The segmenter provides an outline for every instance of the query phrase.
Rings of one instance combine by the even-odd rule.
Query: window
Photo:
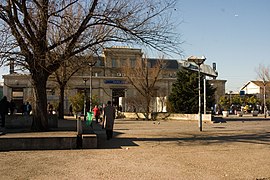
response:
[[[101,65],[101,60],[99,59],[97,59],[95,66],[100,67]]]
[[[22,99],[23,97],[23,88],[13,88],[12,91],[12,98],[17,99]]]
[[[23,92],[13,92],[12,95],[13,98],[19,98],[23,97]]]
[[[130,65],[131,67],[135,67],[136,61],[136,59],[135,58],[131,58],[130,61]]]
[[[47,91],[47,95],[55,95],[55,90],[52,88],[47,88],[46,91]]]
[[[121,64],[122,68],[124,66],[126,66],[126,61],[128,60],[124,59],[121,59]]]
[[[152,68],[151,62],[147,61],[147,66],[148,68]]]
[[[112,67],[115,68],[117,67],[117,63],[116,59],[112,59]]]

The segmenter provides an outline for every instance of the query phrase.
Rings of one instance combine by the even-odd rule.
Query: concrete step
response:
[[[39,132],[17,133],[7,133],[3,135],[0,135],[0,151],[23,150],[56,150],[71,149],[86,148],[88,149],[93,148],[97,148],[97,138],[96,134],[84,134],[81,136],[77,136],[77,132],[68,131],[66,132],[54,131],[56,132]]]
[[[71,117],[67,117],[67,119],[63,120],[58,119],[54,118],[53,124],[48,132],[33,132],[30,130],[31,124],[31,116],[14,115],[7,117],[7,124],[4,135],[0,128],[0,151],[23,150],[43,150],[78,149],[82,148],[84,149],[97,148],[97,136],[94,132],[92,127],[88,126],[85,121],[82,121],[82,135],[78,136],[76,124],[77,124],[77,121]]]

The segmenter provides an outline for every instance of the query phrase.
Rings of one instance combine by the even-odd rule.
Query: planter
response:
[[[224,117],[228,117],[229,113],[229,111],[222,111],[223,118]]]
[[[252,112],[253,117],[254,116],[258,116],[259,111],[255,110],[253,111]]]
[[[237,115],[238,117],[242,117],[243,115],[243,111],[237,111]]]
[[[12,115],[6,116],[6,128],[11,128],[9,129],[16,128],[23,128],[21,129],[27,128],[25,129],[31,128],[32,124],[33,118],[32,116],[25,115],[21,115],[15,114],[17,115]],[[48,122],[49,128],[57,128],[58,126],[58,119],[57,115],[55,115],[51,114],[53,115],[48,115]]]
[[[81,117],[81,112],[75,112],[74,114],[74,118],[77,119]]]

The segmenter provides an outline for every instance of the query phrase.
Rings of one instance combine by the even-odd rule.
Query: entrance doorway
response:
[[[18,113],[22,113],[23,111],[23,88],[12,88],[12,94],[11,98],[12,98],[15,104],[17,114]]]
[[[124,96],[125,98],[125,89],[123,88],[114,88],[116,89],[112,89],[112,105],[118,107],[116,108],[123,107],[123,103],[122,100]]]

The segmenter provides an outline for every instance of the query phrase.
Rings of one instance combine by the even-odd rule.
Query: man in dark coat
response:
[[[30,115],[31,110],[32,112],[32,107],[30,103],[28,102],[26,102],[25,109],[25,111],[26,115]]]
[[[111,139],[113,135],[113,130],[115,115],[115,108],[111,105],[111,101],[108,101],[107,105],[104,109],[104,125],[106,130],[107,140]]]
[[[7,102],[7,98],[5,95],[0,101],[0,114],[2,123],[1,124],[1,128],[5,128],[5,117],[8,113],[9,111],[9,107],[10,105],[8,101]]]
[[[10,104],[10,115],[14,114],[16,107],[16,105],[13,99],[11,99]]]

